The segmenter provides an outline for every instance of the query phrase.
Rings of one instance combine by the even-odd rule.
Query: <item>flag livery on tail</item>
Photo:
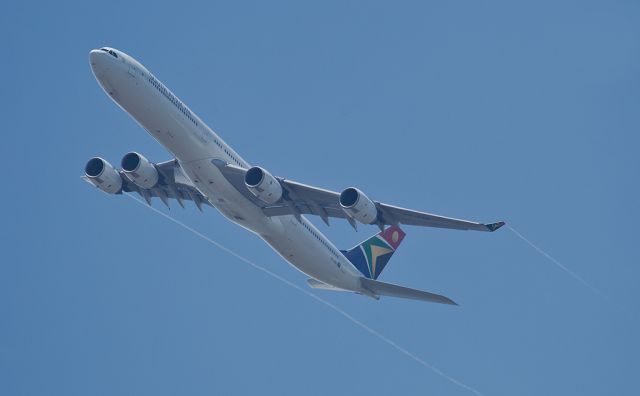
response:
[[[394,225],[375,235],[349,250],[342,252],[359,271],[366,277],[372,279],[377,279],[387,264],[389,260],[404,238],[406,233],[398,227]]]

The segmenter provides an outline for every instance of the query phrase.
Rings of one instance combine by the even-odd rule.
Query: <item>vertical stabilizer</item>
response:
[[[342,252],[359,271],[366,277],[372,279],[377,279],[393,254],[399,246],[406,234],[399,227],[394,225],[389,227],[359,244],[351,249]]]

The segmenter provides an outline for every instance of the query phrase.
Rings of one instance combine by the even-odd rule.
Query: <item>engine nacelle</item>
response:
[[[373,201],[366,196],[363,192],[356,188],[350,187],[341,192],[339,199],[340,207],[350,216],[359,222],[365,224],[371,224],[375,222],[377,218],[377,209]]]
[[[275,203],[281,199],[283,192],[282,188],[278,180],[263,168],[255,166],[249,169],[245,175],[245,184],[251,193],[261,200],[269,204]]]
[[[94,157],[88,161],[85,167],[85,174],[89,181],[106,193],[113,194],[120,192],[122,188],[122,180],[118,171],[109,163],[105,160],[99,157]]]
[[[134,183],[138,186],[145,189],[153,188],[157,183],[159,179],[159,174],[155,166],[143,156],[136,152],[130,152],[125,155],[121,161],[121,165],[126,176]]]

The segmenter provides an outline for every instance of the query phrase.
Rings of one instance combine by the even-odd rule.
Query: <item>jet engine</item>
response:
[[[366,196],[363,192],[358,189],[353,187],[350,187],[341,192],[339,199],[339,203],[343,210],[351,217],[363,224],[371,224],[375,222],[377,218],[377,209],[373,201]]]
[[[99,157],[94,157],[88,161],[85,167],[85,175],[90,182],[103,191],[110,194],[114,194],[120,192],[122,188],[122,180],[118,171],[109,163],[105,160]]]
[[[275,203],[281,199],[283,192],[282,188],[278,180],[272,175],[264,169],[256,166],[249,169],[245,175],[245,184],[251,193],[261,200],[269,204]]]
[[[121,161],[121,165],[126,176],[134,183],[138,186],[144,189],[149,189],[154,187],[157,183],[159,178],[159,174],[154,164],[152,163],[139,153],[135,152],[130,152],[125,155]]]

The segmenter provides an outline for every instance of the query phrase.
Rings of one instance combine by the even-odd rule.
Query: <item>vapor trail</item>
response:
[[[592,285],[579,275],[564,265],[530,241],[512,227],[508,225],[508,228],[517,236],[553,263],[557,265],[558,267],[589,288],[594,292],[607,300],[607,296],[594,286]]]
[[[448,375],[441,370],[430,364],[398,344],[352,316],[340,308],[292,282],[269,270],[257,264],[232,250],[213,240],[187,225],[163,212],[147,204],[130,194],[125,192],[125,195],[142,205],[148,208],[167,219],[180,226],[227,253],[235,257],[256,269],[278,280],[292,288],[300,292],[332,309],[350,321],[376,337],[394,348],[399,352],[454,384],[459,386],[479,396],[484,396],[481,392],[471,387]]]

